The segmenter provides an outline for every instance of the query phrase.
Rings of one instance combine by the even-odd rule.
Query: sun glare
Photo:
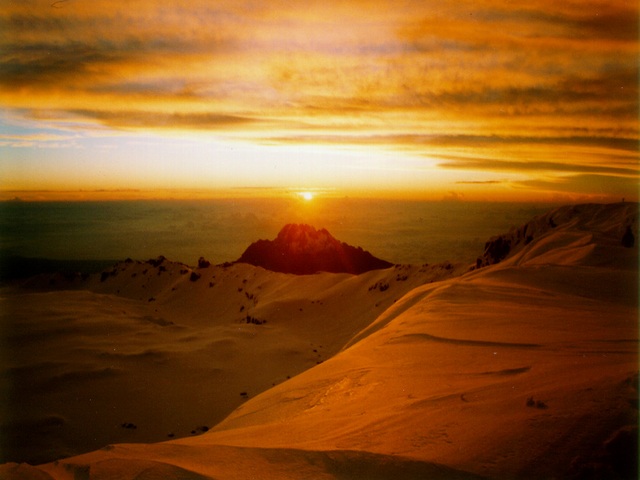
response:
[[[308,191],[304,191],[306,192],[300,192],[299,194],[304,200],[309,201],[313,199],[313,193]]]

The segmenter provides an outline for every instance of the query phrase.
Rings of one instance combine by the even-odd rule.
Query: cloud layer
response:
[[[48,126],[73,129],[79,124],[124,131],[201,131],[268,144],[295,145],[301,144],[370,145],[439,159],[440,168],[458,171],[519,172],[529,188],[550,189],[536,173],[581,179],[620,177],[638,181],[638,4],[624,0],[594,1],[434,1],[330,0],[306,2],[272,1],[139,1],[133,6],[111,0],[89,2],[32,0],[0,4],[0,101],[7,116],[37,128],[46,117]],[[459,178],[457,182],[479,182],[473,178]]]

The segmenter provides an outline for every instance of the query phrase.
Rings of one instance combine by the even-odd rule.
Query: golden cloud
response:
[[[617,154],[608,145],[620,141],[632,160],[638,159],[638,5],[624,0],[516,1],[433,1],[315,0],[310,2],[229,0],[184,2],[143,0],[132,6],[116,0],[78,1],[33,0],[0,4],[0,105],[28,121],[43,115],[77,118],[84,122],[116,129],[144,129],[209,130],[218,134],[243,131],[246,138],[261,142],[289,143],[374,144],[417,151],[435,158],[457,158],[440,164],[445,168],[565,172],[564,166],[576,174],[634,174],[636,165],[606,166]],[[553,158],[555,138],[577,148],[603,148],[600,168],[572,153],[570,166]],[[523,158],[513,142],[535,147],[535,158]],[[473,161],[456,157],[471,148],[477,149]],[[486,161],[487,138],[494,153],[504,157]]]

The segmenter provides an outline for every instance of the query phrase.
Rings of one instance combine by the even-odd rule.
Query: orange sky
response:
[[[273,1],[123,1],[35,0],[0,4],[0,198],[31,195],[24,190],[70,192],[108,190],[110,195],[175,195],[175,191],[224,194],[248,191],[318,189],[336,194],[482,200],[613,200],[638,198],[638,4],[630,0],[426,1],[321,0],[307,2]]]

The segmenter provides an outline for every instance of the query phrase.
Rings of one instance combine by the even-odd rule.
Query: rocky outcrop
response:
[[[375,257],[370,253],[359,247],[351,246],[334,238],[326,229],[317,230],[312,226],[301,224],[287,224],[279,233],[275,240],[259,240],[248,247],[237,262],[246,263],[273,271],[297,274],[312,274],[321,271],[325,272],[358,274],[373,270],[391,267],[391,263]]]
[[[538,237],[543,233],[557,226],[551,216],[545,221],[541,221],[537,218],[525,225],[518,228],[513,229],[508,233],[492,237],[485,243],[483,255],[477,259],[476,267],[480,268],[498,263],[508,257],[511,253],[532,242],[534,238]]]
[[[631,226],[627,226],[627,227],[624,234],[623,235],[621,243],[626,248],[633,248],[635,244],[635,236],[633,233],[633,231]]]

